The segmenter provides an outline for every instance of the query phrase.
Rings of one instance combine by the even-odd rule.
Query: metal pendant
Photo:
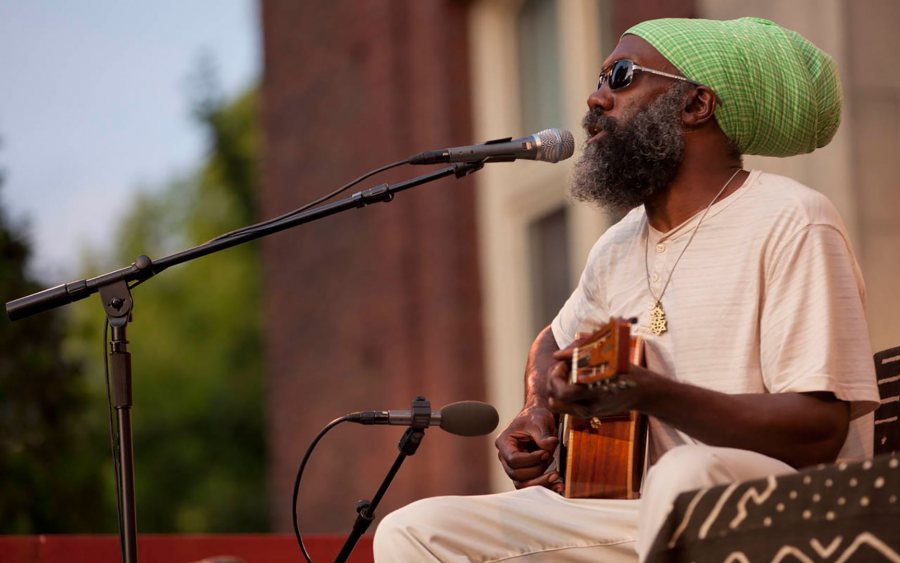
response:
[[[650,314],[650,330],[654,335],[659,336],[667,332],[667,323],[665,314],[660,301],[657,301],[651,305]]]

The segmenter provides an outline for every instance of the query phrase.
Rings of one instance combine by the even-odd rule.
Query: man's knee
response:
[[[649,471],[642,494],[642,498],[638,540],[636,546],[640,559],[644,560],[660,527],[671,508],[675,498],[681,493],[722,483],[729,480],[728,471],[714,449],[700,445],[683,445],[674,448],[665,453]]]
[[[751,451],[731,448],[713,447],[702,445],[683,445],[672,449],[661,457],[648,474],[645,494],[653,490],[660,489],[677,492],[682,492],[768,476],[789,473],[795,471],[791,466],[779,460]]]
[[[408,506],[390,513],[381,520],[376,529],[373,548],[376,561],[389,561],[404,545],[408,546],[412,539],[409,533],[410,518],[406,514],[410,507]]]
[[[404,510],[409,507],[404,507],[388,514],[381,519],[375,531],[374,541],[377,549],[377,545],[395,541],[397,537],[402,537],[407,533],[408,527],[408,518],[405,517]]]
[[[672,449],[663,455],[648,473],[647,489],[644,494],[652,494],[650,489],[662,487],[670,491],[682,492],[715,485],[731,481],[729,469],[720,456],[716,455],[715,448],[699,445],[684,445]]]
[[[410,560],[421,556],[427,542],[427,530],[436,524],[432,521],[443,512],[430,506],[435,503],[438,499],[423,499],[390,513],[381,520],[377,527],[374,538],[374,553],[376,561],[387,561]]]

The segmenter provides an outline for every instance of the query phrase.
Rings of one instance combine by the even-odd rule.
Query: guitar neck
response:
[[[627,372],[635,354],[631,336],[631,321],[619,318],[613,318],[590,335],[578,339],[577,344],[573,349],[573,354],[571,362],[570,383],[592,384],[611,377]]]

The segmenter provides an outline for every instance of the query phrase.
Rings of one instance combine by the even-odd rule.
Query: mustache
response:
[[[598,108],[593,108],[588,110],[583,118],[582,123],[583,129],[590,135],[602,130],[609,134],[615,132],[619,126],[619,122],[614,118],[603,114],[602,110]]]

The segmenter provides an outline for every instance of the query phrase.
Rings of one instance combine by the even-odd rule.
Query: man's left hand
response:
[[[549,406],[555,412],[571,414],[580,418],[618,414],[635,409],[647,392],[646,385],[655,378],[662,377],[655,373],[635,365],[631,365],[627,373],[618,375],[618,381],[626,382],[627,386],[621,388],[605,389],[599,386],[593,388],[583,384],[568,383],[572,350],[567,348],[554,354],[554,358],[558,360],[551,370],[548,382]]]

